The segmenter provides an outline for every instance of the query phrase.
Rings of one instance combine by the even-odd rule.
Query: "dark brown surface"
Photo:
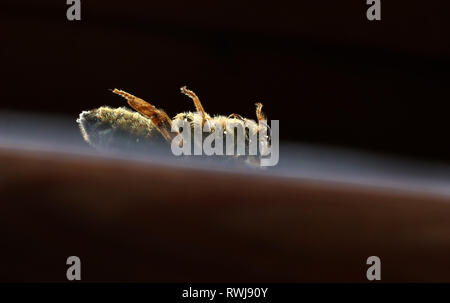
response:
[[[66,258],[74,254],[82,259],[82,281],[192,282],[197,281],[261,281],[270,282],[365,281],[367,256],[377,255],[382,259],[382,281],[450,281],[450,199],[397,191],[383,191],[368,187],[355,187],[292,179],[222,173],[123,161],[115,162],[97,157],[86,157],[3,149],[0,153],[0,187],[1,197],[0,237],[2,241],[0,281],[66,281]]]

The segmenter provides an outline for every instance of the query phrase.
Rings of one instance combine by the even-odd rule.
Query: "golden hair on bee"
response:
[[[178,132],[172,132],[172,124],[180,122],[188,122],[192,130],[199,128],[203,131],[206,123],[210,133],[214,133],[220,125],[224,136],[228,133],[233,132],[234,134],[235,129],[230,127],[228,122],[232,122],[245,130],[245,141],[247,149],[251,139],[257,135],[261,127],[260,121],[266,119],[262,111],[262,103],[256,103],[256,113],[257,121],[245,118],[238,114],[210,116],[204,109],[198,97],[193,91],[189,90],[184,86],[180,89],[182,93],[191,98],[196,109],[196,112],[186,112],[177,114],[171,119],[164,111],[145,101],[144,100],[122,90],[116,89],[112,90],[113,93],[125,98],[127,102],[136,112],[123,107],[119,108],[112,108],[105,106],[95,109],[82,112],[77,120],[84,139],[90,144],[95,147],[121,146],[120,144],[165,142],[170,143],[177,136]]]

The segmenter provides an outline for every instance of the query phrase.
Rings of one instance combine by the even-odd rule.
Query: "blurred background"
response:
[[[249,118],[255,118],[254,102],[263,102],[268,118],[281,120],[280,139],[285,140],[346,146],[436,160],[450,160],[450,145],[447,139],[450,57],[448,6],[445,1],[383,1],[381,21],[368,21],[366,17],[367,1],[282,1],[217,2],[205,1],[82,1],[82,20],[70,22],[66,19],[67,4],[62,0],[32,1],[14,1],[4,0],[0,11],[2,74],[2,109],[61,114],[76,118],[80,111],[104,105],[115,107],[124,105],[124,101],[107,90],[120,87],[164,109],[172,116],[179,112],[194,109],[190,100],[178,91],[185,84],[198,94],[207,112],[214,114],[238,113]]]
[[[448,138],[450,56],[448,3],[444,1],[381,1],[381,21],[367,21],[367,1],[184,1],[81,1],[81,21],[66,20],[66,0],[3,0],[0,5],[1,104],[0,109],[0,237],[4,245],[0,257],[0,282],[66,281],[66,257],[76,255],[82,259],[82,281],[100,282],[365,282],[366,258],[374,254],[382,259],[382,281],[450,281],[450,203],[450,144]],[[68,152],[88,150],[75,121],[81,111],[105,105],[113,107],[125,106],[124,100],[108,91],[114,88],[123,89],[164,109],[170,116],[194,109],[192,102],[178,90],[185,85],[196,92],[208,114],[238,114],[255,119],[255,102],[262,102],[268,119],[280,120],[280,140],[291,147],[281,148],[280,165],[264,172],[202,169],[159,162]]]

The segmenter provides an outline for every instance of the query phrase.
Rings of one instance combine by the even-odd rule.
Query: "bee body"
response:
[[[189,124],[192,141],[196,144],[202,145],[206,137],[220,131],[224,143],[228,134],[234,133],[236,129],[230,127],[230,121],[244,131],[245,154],[248,154],[250,143],[256,138],[261,127],[256,121],[244,118],[236,114],[228,116],[219,115],[212,117],[205,112],[197,96],[183,86],[182,91],[193,99],[198,112],[189,112],[179,113],[171,120],[166,113],[143,100],[123,91],[115,90],[113,92],[122,96],[127,99],[129,105],[138,112],[123,107],[119,108],[112,108],[104,106],[88,111],[83,111],[77,120],[84,139],[91,145],[97,148],[117,148],[142,146],[146,148],[150,145],[165,143],[170,143],[176,135],[172,130],[172,125]],[[258,120],[266,120],[261,111],[262,105],[257,102],[257,114]],[[199,129],[202,133],[200,142],[195,136]],[[223,155],[227,147],[224,146]],[[236,143],[236,135],[233,143]]]
[[[91,145],[96,148],[105,149],[114,148],[131,147],[139,145],[164,142],[164,139],[158,130],[152,122],[138,113],[125,108],[112,108],[104,106],[90,111],[83,111],[80,115],[77,121],[84,139]]]

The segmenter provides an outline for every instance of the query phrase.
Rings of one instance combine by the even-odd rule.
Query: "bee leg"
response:
[[[263,107],[262,103],[258,103],[260,102],[256,103],[255,102],[256,108],[256,114],[258,122],[262,120],[267,120],[266,116],[265,115],[262,111],[262,107]]]
[[[197,111],[198,112],[202,115],[202,127],[207,119],[209,119],[199,99],[196,94],[192,91],[187,89],[186,86],[184,86],[180,89],[182,93],[190,97],[193,101]]]
[[[267,128],[270,129],[270,128],[267,123],[267,118],[263,112],[262,111],[262,107],[263,107],[262,103],[258,103],[260,102],[256,103],[255,102],[256,108],[256,114],[258,122],[258,131],[260,130],[261,126],[262,125],[263,125]]]
[[[245,121],[245,120],[241,115],[234,113],[230,115],[229,114],[228,119],[232,118],[236,118],[240,120]]]
[[[112,92],[121,96],[125,98],[130,106],[145,117],[149,118],[158,129],[165,139],[170,143],[172,139],[177,135],[171,132],[172,121],[166,113],[162,110],[157,108],[151,104],[122,90],[114,89]]]

